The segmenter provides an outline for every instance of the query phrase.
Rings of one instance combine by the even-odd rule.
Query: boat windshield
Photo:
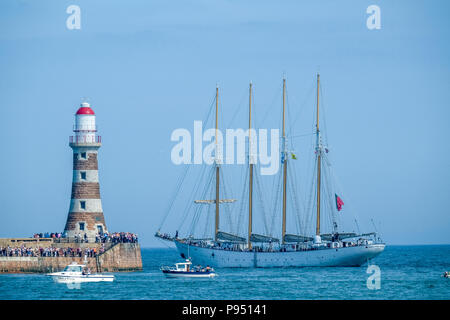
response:
[[[179,263],[175,264],[176,266],[176,270],[181,271],[187,271],[188,269],[188,267],[189,263]]]
[[[81,266],[69,266],[71,265],[67,266],[66,267],[64,270],[66,272],[81,272],[82,270]]]

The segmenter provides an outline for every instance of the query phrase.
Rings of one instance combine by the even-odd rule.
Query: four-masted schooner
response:
[[[215,204],[215,219],[214,238],[196,239],[190,237],[184,238],[177,235],[173,237],[162,234],[159,229],[154,236],[174,242],[182,257],[192,259],[194,263],[219,267],[274,267],[335,266],[360,266],[381,253],[386,246],[375,233],[357,234],[352,232],[340,233],[334,228],[332,233],[321,234],[321,164],[325,149],[322,143],[319,121],[319,100],[320,74],[317,79],[316,125],[315,131],[316,139],[315,147],[316,161],[316,218],[315,235],[311,236],[286,233],[286,229],[288,162],[288,155],[286,139],[286,79],[283,79],[282,146],[281,154],[282,164],[282,226],[281,241],[271,236],[253,233],[253,197],[254,155],[252,151],[251,121],[252,113],[252,83],[249,87],[249,98],[248,173],[248,229],[247,238],[220,230],[220,204],[235,202],[235,199],[220,199],[220,160],[217,151],[215,154],[215,200],[196,200],[196,204]],[[215,141],[217,150],[218,112],[218,100],[219,90],[216,86],[215,109]]]

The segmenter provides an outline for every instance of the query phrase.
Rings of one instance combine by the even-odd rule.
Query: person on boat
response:
[[[450,277],[450,273],[446,271],[445,273],[444,271],[443,277],[445,278],[449,278]]]

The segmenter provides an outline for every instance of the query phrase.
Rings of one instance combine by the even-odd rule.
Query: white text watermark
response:
[[[77,5],[71,5],[67,7],[66,12],[66,13],[71,15],[66,19],[66,25],[67,29],[72,30],[77,29],[81,29],[81,10],[79,6]]]
[[[368,265],[368,267],[366,271],[367,274],[371,274],[367,279],[366,285],[369,290],[379,290],[381,287],[381,269],[376,265]]]
[[[240,129],[226,129],[225,137],[221,130],[217,130],[213,128],[208,129],[203,132],[203,126],[202,121],[194,121],[193,136],[189,130],[183,128],[179,128],[173,131],[171,135],[171,141],[178,142],[172,149],[171,154],[171,159],[173,163],[177,165],[184,164],[211,164],[215,163],[222,164],[245,164],[247,159],[252,164],[260,163],[261,175],[273,175],[278,172],[280,164],[279,129],[270,129],[270,140],[268,134],[268,129],[252,129],[248,130]],[[250,156],[246,155],[246,141],[250,136]],[[202,142],[208,142],[208,144],[204,147]],[[225,158],[224,155],[224,139],[225,141]]]
[[[380,29],[381,29],[381,11],[379,6],[375,5],[371,5],[366,9],[366,13],[371,15],[367,18],[366,25],[369,30]]]

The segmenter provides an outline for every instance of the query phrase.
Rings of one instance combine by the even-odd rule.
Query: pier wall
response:
[[[105,252],[95,257],[87,257],[87,264],[93,272],[111,272],[138,271],[142,271],[142,260],[140,247],[138,243],[119,243],[106,248]],[[0,273],[45,273],[61,271],[69,264],[73,262],[84,263],[85,257],[5,257],[0,256]],[[0,246],[4,247],[7,246],[15,247],[23,244],[28,247],[49,247],[64,248],[68,247],[73,248],[100,248],[102,244],[96,243],[54,243],[51,238],[50,241],[28,241],[32,239],[0,239]]]

